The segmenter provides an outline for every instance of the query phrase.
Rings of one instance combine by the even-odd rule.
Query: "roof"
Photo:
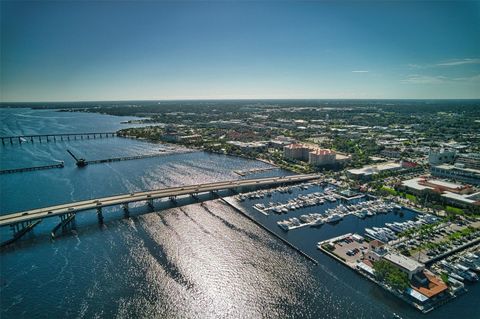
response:
[[[429,298],[415,290],[411,288],[407,288],[406,293],[407,291],[407,294],[421,302],[424,302],[428,300]]]
[[[417,291],[423,295],[428,297],[429,298],[439,294],[444,291],[448,289],[447,285],[440,279],[428,271],[424,271],[424,274],[428,280],[428,287],[421,286],[417,287],[412,286],[414,287],[412,288]]]
[[[446,191],[440,196],[468,204],[473,204],[479,201],[477,199],[480,194],[480,192],[478,193],[467,195],[458,194]]]
[[[310,154],[321,155],[334,155],[335,153],[335,152],[329,149],[315,149],[311,151]]]
[[[381,171],[389,170],[394,169],[398,169],[402,167],[403,166],[399,163],[391,162],[385,162],[387,163],[383,163],[376,165],[366,166],[362,168],[358,169],[354,169],[348,170],[349,173],[357,175],[359,174],[368,175],[375,174]]]
[[[419,190],[419,191],[427,189],[434,189],[431,187],[419,184],[420,181],[425,179],[423,178],[413,178],[413,179],[402,181],[402,185],[412,189]]]
[[[434,166],[431,168],[438,168],[446,170],[455,170],[466,171],[477,174],[480,174],[480,170],[469,168],[452,165],[447,164],[443,164],[441,165]]]
[[[372,267],[371,267],[365,263],[363,262],[361,262],[357,264],[357,267],[362,270],[363,270],[368,273],[372,275],[374,275],[374,271]]]
[[[411,272],[415,271],[419,268],[423,268],[423,264],[420,263],[410,258],[397,253],[387,253],[383,258]]]

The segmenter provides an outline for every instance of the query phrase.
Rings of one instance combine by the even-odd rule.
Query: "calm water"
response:
[[[157,203],[155,212],[150,213],[141,205],[133,209],[131,219],[122,219],[118,208],[105,210],[106,225],[98,227],[94,214],[81,214],[77,217],[76,230],[70,230],[52,242],[48,235],[55,221],[44,221],[25,240],[1,252],[0,293],[1,318],[67,317],[253,318],[391,318],[394,311],[406,318],[426,317],[431,318],[475,318],[479,311],[480,285],[470,286],[470,292],[426,316],[422,315],[316,250],[315,243],[326,238],[393,220],[412,218],[414,214],[406,212],[404,217],[392,214],[362,220],[349,216],[337,225],[324,225],[318,229],[307,228],[285,233],[274,224],[277,220],[306,213],[300,210],[281,216],[263,216],[250,207],[258,201],[242,202],[250,214],[318,260],[320,264],[316,266],[248,220],[217,200],[198,203],[185,199],[190,205],[175,208],[168,203]],[[87,198],[169,186],[239,178],[231,170],[265,167],[263,163],[236,158],[198,152],[182,154],[183,149],[177,148],[178,153],[157,158],[93,165],[79,170],[66,152],[67,148],[88,159],[152,153],[165,146],[126,139],[112,139],[0,146],[0,167],[6,168],[49,164],[56,160],[65,160],[66,168],[0,176],[0,214]],[[124,126],[120,122],[128,119],[101,115],[17,109],[0,111],[1,124],[0,135],[115,130]],[[311,188],[291,194],[275,194],[271,201],[280,201],[320,189]],[[0,229],[2,240],[9,236],[8,228]],[[276,170],[261,175],[287,173]]]

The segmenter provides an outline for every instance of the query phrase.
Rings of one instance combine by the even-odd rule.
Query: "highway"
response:
[[[118,195],[107,197],[69,203],[25,211],[0,216],[0,227],[4,226],[13,225],[24,222],[34,221],[66,214],[82,212],[90,210],[95,210],[110,206],[121,205],[141,201],[148,201],[156,199],[203,193],[207,192],[232,189],[240,187],[276,185],[287,183],[301,182],[321,178],[321,175],[313,174],[307,175],[298,175],[279,177],[274,177],[254,179],[236,180],[184,186],[166,188],[162,189]]]

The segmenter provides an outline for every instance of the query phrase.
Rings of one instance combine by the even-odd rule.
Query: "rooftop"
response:
[[[411,272],[413,272],[419,269],[425,267],[420,263],[410,258],[397,253],[387,253],[383,258]]]

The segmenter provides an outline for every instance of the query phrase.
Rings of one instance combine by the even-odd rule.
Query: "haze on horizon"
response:
[[[0,1],[0,102],[129,100],[222,99],[356,99],[374,98],[385,99],[435,99],[480,98],[480,1],[462,2],[293,2],[109,2],[20,2]]]

